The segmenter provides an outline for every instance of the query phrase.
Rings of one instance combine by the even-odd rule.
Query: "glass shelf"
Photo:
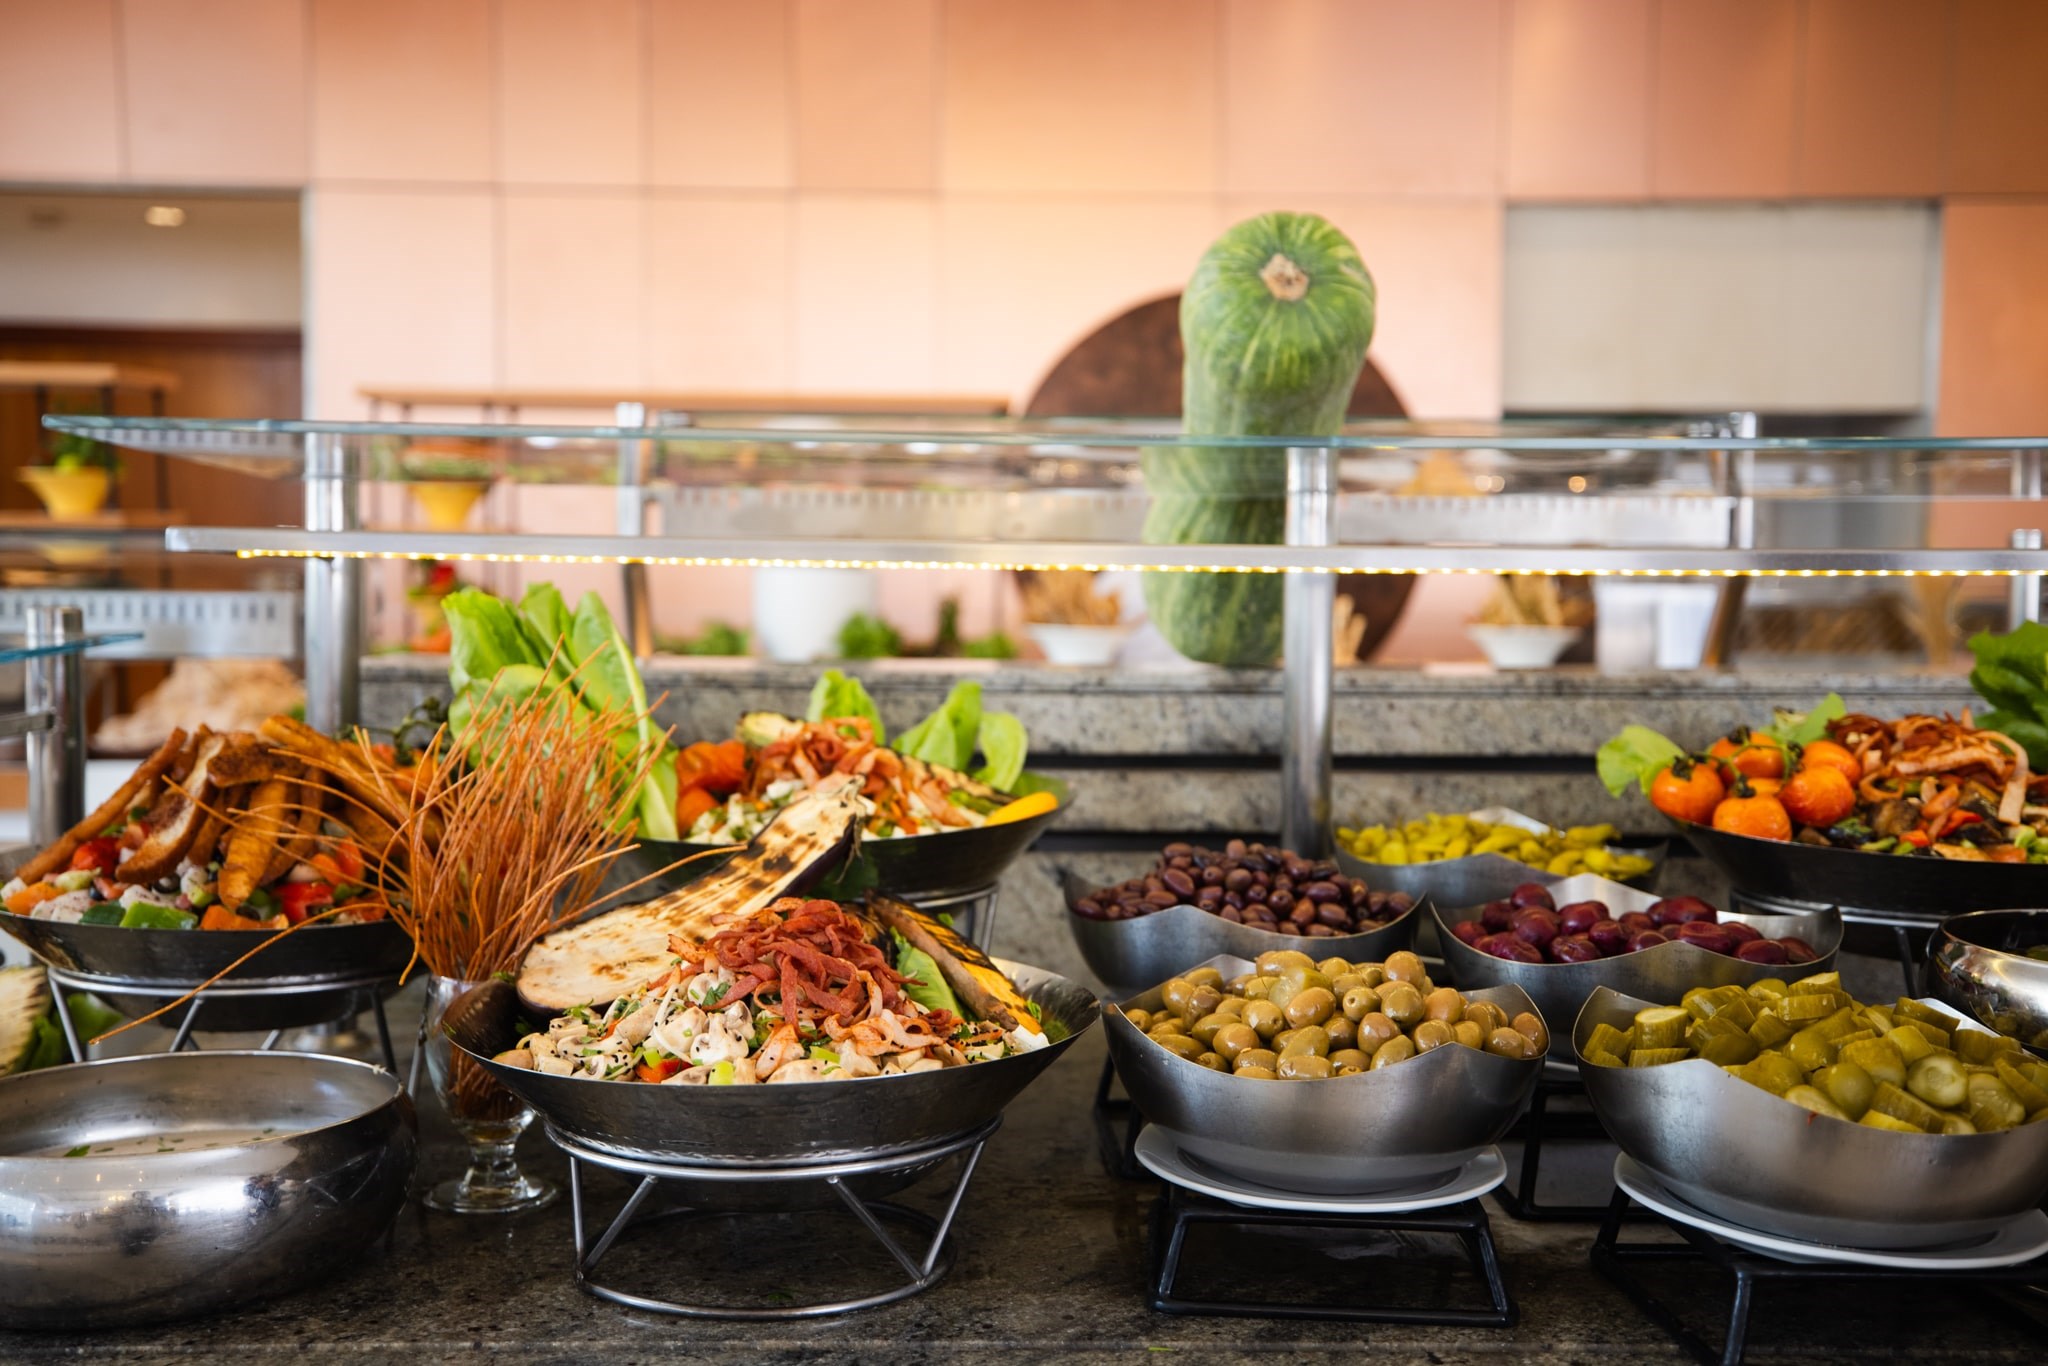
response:
[[[16,640],[0,638],[0,666],[65,655],[82,654],[104,647],[139,641],[144,637],[138,632],[119,632],[88,635],[45,645],[31,646]]]

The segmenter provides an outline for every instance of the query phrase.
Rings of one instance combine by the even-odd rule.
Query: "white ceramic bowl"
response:
[[[1502,670],[1539,669],[1552,666],[1581,634],[1581,628],[1564,626],[1501,626],[1473,624],[1466,629],[1495,668]]]
[[[1068,666],[1105,666],[1113,662],[1123,644],[1133,632],[1132,624],[1118,624],[1102,626],[1028,623],[1026,629],[1031,639],[1038,644],[1048,662]]]

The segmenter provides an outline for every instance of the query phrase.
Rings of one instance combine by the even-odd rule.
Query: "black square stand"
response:
[[[1334,1214],[1251,1208],[1227,1203],[1167,1183],[1152,1213],[1148,1307],[1169,1314],[1341,1321],[1465,1327],[1512,1327],[1519,1314],[1504,1282],[1487,1215],[1477,1198],[1437,1209],[1380,1216]],[[1459,1238],[1474,1270],[1484,1282],[1491,1305],[1483,1309],[1426,1309],[1368,1306],[1341,1308],[1284,1302],[1187,1299],[1173,1294],[1189,1227],[1195,1224],[1448,1234]]]
[[[1916,1281],[1985,1292],[2000,1284],[2039,1288],[2048,1283],[2048,1258],[2008,1268],[1943,1272],[1834,1263],[1794,1263],[1761,1256],[1736,1247],[1708,1233],[1667,1218],[1659,1221],[1685,1238],[1685,1244],[1622,1244],[1618,1236],[1631,1199],[1617,1188],[1590,1254],[1591,1264],[1694,1359],[1709,1366],[1740,1366],[1746,1351],[1754,1293],[1759,1282]],[[1734,1291],[1722,1350],[1718,1352],[1691,1331],[1628,1270],[1629,1263],[1667,1263],[1677,1261],[1703,1261],[1721,1268],[1734,1278]],[[1999,1306],[2024,1319],[2038,1333],[2042,1323],[2001,1297],[1991,1296]]]
[[[1536,1197],[1544,1144],[1549,1141],[1611,1141],[1597,1118],[1591,1114],[1557,1113],[1548,1109],[1549,1100],[1585,1095],[1579,1080],[1546,1075],[1539,1080],[1528,1110],[1517,1128],[1522,1150],[1511,1185],[1504,1184],[1491,1194],[1509,1216],[1525,1222],[1591,1222],[1602,1219],[1608,1211],[1605,1205],[1544,1204]]]
[[[1091,1112],[1101,1160],[1108,1175],[1127,1180],[1152,1179],[1152,1174],[1136,1161],[1135,1144],[1145,1121],[1133,1102],[1126,1097],[1116,1097],[1111,1094],[1116,1077],[1113,1061],[1105,1057]]]

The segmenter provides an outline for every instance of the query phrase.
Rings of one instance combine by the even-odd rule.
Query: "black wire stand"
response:
[[[576,1284],[587,1293],[629,1308],[690,1318],[763,1321],[817,1318],[900,1301],[934,1287],[952,1267],[956,1251],[949,1233],[984,1146],[1002,1122],[999,1116],[977,1130],[923,1148],[834,1162],[751,1167],[629,1157],[582,1144],[549,1125],[548,1137],[568,1155]],[[827,1187],[865,1227],[907,1279],[881,1290],[849,1299],[763,1306],[706,1305],[658,1298],[621,1289],[596,1279],[597,1267],[663,1179],[737,1185],[815,1181]],[[963,1155],[954,1182],[937,1219],[886,1201],[863,1199],[848,1183],[862,1176],[886,1176],[928,1167],[955,1155]],[[588,1236],[581,1166],[585,1163],[642,1178],[594,1243]],[[686,1221],[733,1217],[728,1211],[684,1208],[664,1211],[645,1220]],[[920,1253],[889,1230],[889,1223],[907,1227],[929,1239]]]
[[[392,980],[388,974],[293,981],[254,983],[220,982],[192,994],[189,987],[106,977],[52,965],[45,965],[57,1016],[72,1062],[88,1061],[87,1042],[80,1038],[66,999],[67,991],[174,1001],[191,993],[193,999],[181,1014],[165,1052],[200,1049],[193,1035],[208,1004],[230,1005],[354,991],[374,1015],[384,1066],[395,1075],[398,1071],[382,991]],[[275,1049],[287,1030],[281,1027],[271,1029],[258,1048],[262,1052]]]
[[[1511,1179],[1490,1194],[1508,1215],[1522,1222],[1594,1222],[1606,1215],[1607,1206],[1544,1202],[1537,1195],[1545,1145],[1555,1142],[1612,1142],[1598,1118],[1590,1113],[1553,1111],[1551,1101],[1584,1097],[1585,1090],[1574,1071],[1545,1069],[1532,1096],[1530,1105],[1512,1137],[1518,1138],[1522,1149]]]
[[[1694,1359],[1708,1366],[1740,1366],[1748,1347],[1751,1315],[1758,1284],[1815,1284],[1852,1281],[1915,1282],[1940,1285],[1947,1289],[1981,1291],[2002,1309],[2023,1319],[2034,1333],[2048,1332],[2048,1322],[1994,1293],[1994,1287],[2010,1286],[2034,1293],[2040,1310],[2048,1314],[2048,1257],[2013,1267],[1944,1271],[1879,1267],[1859,1264],[1786,1262],[1742,1249],[1712,1234],[1647,1210],[1629,1210],[1633,1202],[1627,1192],[1617,1187],[1589,1256],[1594,1267]],[[1733,1293],[1722,1345],[1718,1351],[1691,1330],[1632,1272],[1632,1265],[1688,1263],[1716,1266],[1733,1277]],[[1620,1242],[1625,1214],[1648,1216],[1682,1236],[1684,1244]]]
[[[1135,1156],[1136,1140],[1146,1120],[1129,1097],[1112,1094],[1118,1080],[1113,1060],[1105,1057],[1091,1112],[1100,1158],[1109,1175],[1126,1180],[1152,1180],[1152,1174],[1139,1163]]]
[[[1168,1182],[1152,1213],[1147,1304],[1153,1311],[1171,1314],[1466,1327],[1510,1327],[1517,1321],[1518,1311],[1506,1287],[1487,1215],[1477,1197],[1434,1209],[1379,1215],[1323,1213],[1248,1207],[1192,1192]],[[1341,1233],[1378,1232],[1449,1235],[1458,1239],[1475,1273],[1484,1283],[1488,1303],[1482,1308],[1412,1308],[1364,1303],[1373,1278],[1359,1277],[1358,1301],[1344,1306],[1325,1306],[1283,1301],[1198,1299],[1175,1294],[1190,1228],[1202,1225],[1329,1230]]]

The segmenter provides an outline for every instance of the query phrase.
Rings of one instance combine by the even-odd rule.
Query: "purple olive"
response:
[[[1541,963],[1543,959],[1542,953],[1534,946],[1511,934],[1494,934],[1486,937],[1473,946],[1481,952],[1503,960],[1527,963]]]
[[[1480,919],[1489,932],[1498,933],[1507,931],[1511,926],[1515,909],[1506,900],[1496,900],[1487,903],[1481,908]]]
[[[1583,935],[1597,922],[1608,918],[1608,907],[1599,901],[1582,901],[1569,904],[1557,909],[1562,933],[1568,935]]]
[[[1470,946],[1475,946],[1489,934],[1486,928],[1479,920],[1465,920],[1452,925],[1452,933],[1455,938]]]
[[[1537,908],[1529,908],[1516,915],[1510,934],[1540,949],[1550,944],[1560,933],[1559,917],[1553,912]]]
[[[1723,927],[1715,923],[1695,921],[1681,924],[1676,927],[1675,937],[1680,941],[1690,943],[1714,953],[1725,955],[1735,954],[1736,942],[1726,933]]]
[[[1719,922],[1720,928],[1727,932],[1738,948],[1745,943],[1761,940],[1763,936],[1754,926],[1742,921]]]
[[[1604,956],[1599,948],[1590,937],[1583,935],[1559,935],[1549,946],[1549,953],[1552,961],[1560,963],[1577,963],[1597,961]]]
[[[1624,913],[1615,919],[1631,934],[1657,929],[1657,922],[1645,912],[1633,911]]]
[[[1759,938],[1740,944],[1737,948],[1734,956],[1743,962],[1766,965],[1784,965],[1790,960],[1783,943]]]
[[[1795,937],[1784,937],[1774,942],[1783,947],[1787,957],[1785,961],[1792,965],[1800,965],[1816,961],[1819,957],[1817,951],[1805,940]]]
[[[1511,893],[1508,899],[1510,906],[1517,910],[1528,908],[1540,908],[1546,910],[1556,910],[1555,902],[1548,888],[1541,884],[1531,882],[1519,885]]]
[[[1660,928],[1698,922],[1715,923],[1718,919],[1718,911],[1710,904],[1696,896],[1679,896],[1661,899],[1650,906],[1647,911]]]
[[[1668,942],[1666,936],[1656,930],[1648,930],[1633,935],[1628,942],[1626,951],[1630,953],[1640,952]]]
[[[1598,948],[1603,956],[1615,956],[1626,951],[1630,931],[1616,920],[1599,920],[1588,930],[1587,936]]]

